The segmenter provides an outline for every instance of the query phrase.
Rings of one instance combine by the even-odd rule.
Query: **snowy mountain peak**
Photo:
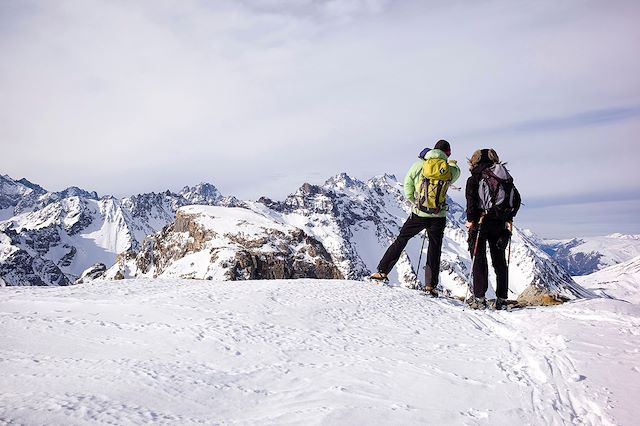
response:
[[[35,191],[35,192],[43,194],[47,192],[46,190],[39,185],[31,182],[25,178],[23,178],[16,181],[17,182]],[[9,178],[10,179],[6,174],[5,177]]]
[[[395,174],[390,174],[384,173],[383,175],[374,177],[373,179],[380,178],[381,178],[388,182],[398,182],[398,180]]]
[[[367,185],[372,189],[391,190],[391,188],[401,188],[401,184],[400,184],[395,176],[390,174],[384,174],[375,176],[367,181]]]
[[[77,197],[81,197],[96,200],[100,199],[96,191],[92,191],[90,192],[75,186],[71,186],[62,191],[55,193],[62,198]]]
[[[213,184],[203,182],[193,187],[186,186],[181,190],[179,194],[192,204],[199,204],[214,205],[221,201],[222,196],[218,189]]]
[[[37,201],[38,197],[47,193],[41,187],[30,182],[23,178],[23,179],[16,181],[7,175],[3,175],[0,179],[0,210],[12,208],[15,208],[26,200],[28,199],[30,204]]]
[[[361,188],[365,186],[364,182],[357,179],[351,177],[346,173],[342,172],[330,178],[325,182],[323,186],[327,188],[337,190],[341,190],[355,188]]]

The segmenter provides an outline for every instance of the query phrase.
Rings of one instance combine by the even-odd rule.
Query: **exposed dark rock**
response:
[[[43,259],[38,256],[34,257],[24,250],[18,249],[6,258],[4,262],[0,263],[0,275],[7,286],[24,286],[69,285],[70,281],[54,263],[47,259]]]
[[[597,271],[601,268],[601,262],[602,254],[594,251],[587,253],[580,252],[572,253],[572,249],[584,243],[584,240],[575,238],[567,242],[551,244],[545,244],[541,245],[542,249],[555,259],[559,263],[572,275],[576,276],[583,275],[587,275]]]
[[[77,250],[75,246],[70,246],[65,244],[64,247],[65,248],[69,249],[69,252],[62,257],[58,264],[61,267],[68,267],[72,262],[77,253]]]
[[[92,266],[84,271],[81,275],[79,279],[74,283],[79,284],[88,282],[96,279],[103,278],[107,270],[107,266],[102,263],[97,263]]]

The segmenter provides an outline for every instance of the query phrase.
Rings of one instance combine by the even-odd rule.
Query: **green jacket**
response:
[[[446,217],[447,209],[443,210],[436,214],[431,214],[420,211],[416,206],[415,208],[417,194],[421,180],[423,164],[425,159],[433,158],[448,159],[445,153],[438,149],[432,149],[426,154],[424,158],[417,161],[412,165],[405,177],[404,182],[404,190],[406,198],[414,205],[413,212],[417,215],[423,217]],[[461,172],[454,159],[448,161],[452,175],[451,183],[454,183],[460,176]]]

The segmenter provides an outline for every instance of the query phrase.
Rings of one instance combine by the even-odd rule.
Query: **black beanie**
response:
[[[444,152],[452,151],[451,150],[451,148],[449,142],[443,139],[441,140],[440,140],[435,144],[434,149],[438,149]]]

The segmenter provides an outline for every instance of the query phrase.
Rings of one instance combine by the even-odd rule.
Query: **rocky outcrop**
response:
[[[0,233],[0,275],[7,286],[35,286],[58,285],[69,285],[71,282],[55,263],[43,256],[48,250],[49,241],[43,240],[32,240],[28,236],[22,235],[10,228],[1,228]]]
[[[231,280],[303,278],[340,279],[344,276],[333,263],[331,257],[321,243],[297,228],[279,223],[244,208],[189,206],[178,210],[175,222],[145,240],[140,251],[126,258],[120,257],[114,268],[128,278],[150,276]]]
[[[216,187],[208,183],[201,183],[193,187],[185,186],[179,194],[190,204],[201,205],[216,205],[224,199]]]
[[[290,279],[305,278],[328,279],[343,279],[343,275],[333,263],[331,257],[322,244],[299,229],[294,229],[288,234],[275,230],[267,231],[267,236],[253,239],[230,234],[225,236],[244,248],[239,250],[234,260],[227,263],[229,270],[225,276],[230,280],[263,279]],[[276,252],[265,252],[261,249],[270,241],[277,241]]]
[[[523,306],[545,306],[561,304],[569,300],[569,299],[556,293],[552,293],[546,288],[532,285],[528,287],[517,297],[517,303]]]
[[[106,275],[107,267],[102,263],[97,263],[92,266],[83,272],[80,277],[74,284],[79,284],[102,278]]]

